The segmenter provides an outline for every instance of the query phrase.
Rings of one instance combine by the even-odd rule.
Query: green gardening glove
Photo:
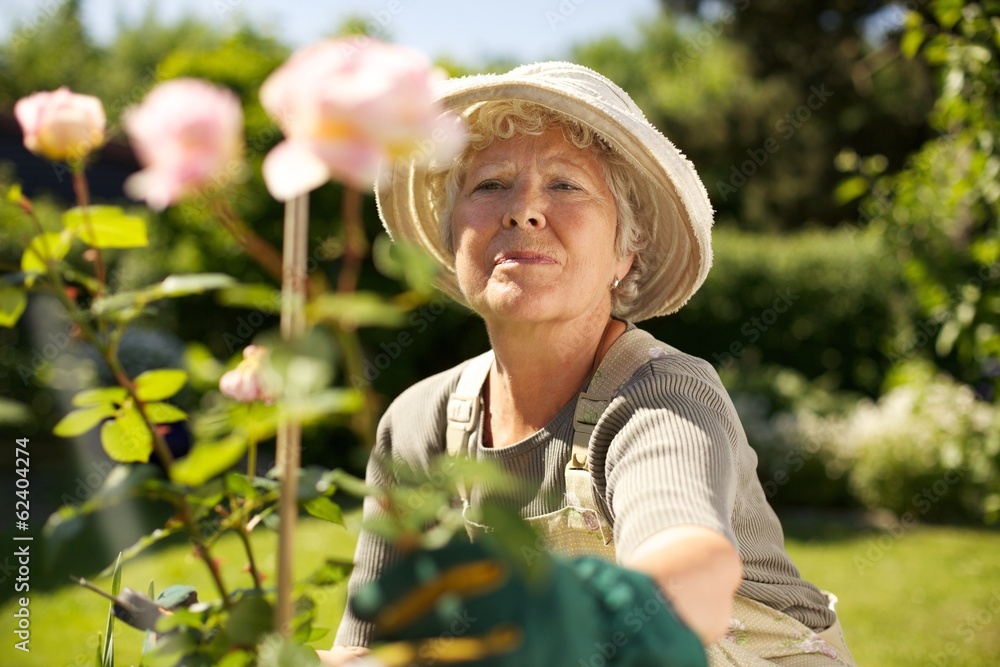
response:
[[[354,614],[375,624],[375,642],[386,642],[375,648],[373,657],[390,667],[414,664],[470,664],[501,667],[600,667],[609,666],[704,667],[708,664],[699,639],[678,618],[652,578],[597,558],[568,559],[552,556],[528,565],[487,537],[474,543],[459,539],[439,550],[413,552],[359,592],[351,602]]]

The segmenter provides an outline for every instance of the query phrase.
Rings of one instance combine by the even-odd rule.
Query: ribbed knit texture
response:
[[[823,593],[802,579],[783,548],[783,533],[756,476],[757,455],[748,444],[733,404],[711,364],[688,355],[674,353],[648,361],[618,392],[594,431],[590,464],[597,497],[613,526],[617,560],[622,563],[644,540],[667,528],[680,525],[701,525],[722,533],[736,545],[743,563],[744,577],[739,593],[789,615],[817,631],[827,628],[836,620]],[[470,492],[472,506],[489,500],[517,508],[526,519],[566,507],[564,468],[572,452],[574,398],[544,429],[517,444],[497,449],[483,447],[480,433],[472,455],[493,461],[530,484],[519,493],[479,486]],[[392,483],[377,463],[385,457],[420,470],[445,451],[446,404],[464,364],[414,385],[395,400],[381,420],[366,477],[370,484],[381,487]],[[360,536],[348,592],[351,596],[399,556],[392,547],[364,530]],[[368,646],[372,627],[356,619],[348,608],[334,642],[339,645]],[[376,518],[380,511],[371,500],[365,500],[364,519]]]

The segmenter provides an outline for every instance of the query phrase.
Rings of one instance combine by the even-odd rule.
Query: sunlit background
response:
[[[234,196],[235,206],[263,237],[280,244],[281,207],[266,196],[259,174],[261,158],[280,136],[256,99],[260,82],[296,48],[336,34],[363,33],[422,49],[454,76],[547,59],[568,59],[594,68],[626,88],[654,124],[696,163],[716,210],[715,265],[703,290],[677,315],[643,324],[655,336],[714,364],[730,391],[760,461],[759,477],[786,526],[789,550],[807,578],[839,595],[846,634],[860,665],[1000,665],[1000,533],[1000,423],[997,390],[1000,379],[1000,150],[996,95],[1000,79],[1000,8],[993,2],[839,0],[817,4],[771,0],[518,0],[510,2],[202,0],[164,2],[4,0],[0,15],[0,191],[19,182],[45,221],[73,200],[68,174],[26,152],[11,109],[18,98],[62,85],[100,97],[108,111],[111,141],[89,170],[95,200],[125,204],[121,182],[138,168],[118,120],[158,82],[183,76],[207,78],[234,90],[243,102],[252,177]],[[112,470],[95,436],[64,440],[50,434],[74,390],[112,382],[91,349],[73,337],[58,303],[36,295],[16,329],[0,329],[0,428],[6,443],[27,435],[32,440],[32,523],[37,529],[60,504],[84,502]],[[122,341],[123,364],[132,376],[149,368],[186,367],[193,379],[176,403],[194,414],[210,414],[220,406],[217,379],[254,337],[277,326],[271,315],[221,305],[210,295],[165,303]],[[129,505],[89,527],[92,537],[49,573],[36,562],[35,649],[4,665],[87,664],[106,608],[89,593],[65,587],[67,568],[89,575],[162,517]],[[412,383],[487,349],[479,320],[441,298],[419,308],[401,329],[365,329],[365,377],[337,379],[370,385],[383,407]],[[150,217],[151,248],[112,254],[112,287],[125,290],[176,273],[219,271],[251,283],[267,280],[201,207],[185,204]],[[306,432],[303,462],[363,472],[368,445],[341,419]],[[335,277],[341,261],[341,186],[329,185],[312,194],[311,247],[322,271]],[[190,549],[175,544],[131,564],[133,586],[190,575]],[[16,271],[27,226],[14,205],[0,205],[0,267]],[[316,561],[330,551],[351,554],[353,537],[305,523],[302,558]],[[385,296],[400,292],[401,284],[366,261],[360,284]],[[124,632],[119,643],[124,662],[136,661],[142,637]],[[0,556],[1,600],[14,596],[10,564]],[[363,212],[370,241],[382,232],[370,197]],[[0,457],[4,493],[13,488],[13,456]],[[342,592],[323,603],[333,627],[343,605]],[[11,602],[5,602],[0,633],[9,636]],[[184,453],[186,426],[174,434],[171,446]],[[266,443],[260,470],[274,458]],[[13,530],[4,518],[0,530],[5,541]]]

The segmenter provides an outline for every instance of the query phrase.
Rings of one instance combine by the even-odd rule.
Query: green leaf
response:
[[[271,606],[263,597],[256,595],[248,595],[234,604],[230,611],[230,616],[226,626],[226,632],[236,644],[244,646],[252,646],[259,640],[261,636],[269,632],[273,624],[273,610]]]
[[[382,233],[377,236],[372,247],[372,258],[376,267],[383,275],[405,281],[408,286],[423,294],[432,294],[434,289],[433,285],[438,271],[437,263],[425,252],[415,245],[392,241],[387,234]]]
[[[25,289],[15,287],[0,285],[0,326],[4,327],[11,328],[15,325],[24,311],[27,304],[27,294]]]
[[[74,231],[88,245],[98,248],[131,248],[148,246],[145,220],[139,217],[127,215],[121,208],[113,206],[90,206],[85,209],[78,207],[70,209],[63,214],[63,223],[66,228]]]
[[[257,489],[246,475],[234,472],[226,475],[224,480],[226,489],[230,492],[244,498],[254,498],[260,495]]]
[[[284,637],[279,634],[274,634],[265,638],[261,643],[259,654],[258,667],[317,667],[320,663],[318,655],[314,649],[297,643],[291,639]]]
[[[119,561],[123,563],[127,562],[144,551],[149,547],[183,530],[183,526],[179,525],[166,529],[155,529],[150,533],[141,537],[138,541],[120,553],[119,557]],[[110,567],[103,571],[97,576],[104,577],[114,574]],[[155,599],[153,591],[153,583],[151,580],[147,594],[151,599]]]
[[[23,196],[21,185],[17,183],[15,183],[8,188],[5,196],[8,202],[16,204],[19,204]]]
[[[935,351],[939,356],[944,357],[950,354],[962,331],[962,325],[955,319],[949,319],[944,324],[939,331],[938,336],[935,342]]]
[[[127,392],[125,388],[121,387],[101,387],[82,391],[76,394],[71,401],[74,406],[83,407],[104,403],[110,403],[121,404],[127,396]]]
[[[343,517],[340,507],[330,499],[324,496],[320,496],[303,503],[303,507],[309,514],[313,516],[335,524],[343,525]]]
[[[232,435],[218,442],[196,444],[188,455],[174,464],[170,472],[172,480],[177,483],[195,487],[199,486],[228,470],[241,459],[247,448],[247,441],[243,438],[236,435]]]
[[[950,30],[962,17],[962,10],[965,3],[959,0],[949,0],[945,2],[939,2],[934,4],[933,11],[943,28]]]
[[[281,291],[268,285],[258,284],[248,285],[242,284],[225,288],[219,292],[219,300],[221,304],[230,307],[240,307],[272,314],[280,314],[281,304]]]
[[[834,198],[838,203],[843,204],[850,202],[865,194],[868,190],[868,181],[864,177],[858,176],[854,176],[843,180],[837,185],[834,191]]]
[[[33,238],[22,255],[21,262],[21,270],[27,274],[25,281],[26,285],[30,287],[34,283],[35,274],[44,274],[48,272],[48,266],[50,262],[57,262],[63,259],[67,254],[71,244],[71,238],[58,233],[46,232]]]
[[[356,292],[348,294],[326,294],[317,298],[307,307],[307,315],[311,321],[332,323],[344,328],[350,329],[366,326],[399,327],[406,323],[407,309],[388,302],[380,294],[373,292]]]
[[[16,401],[0,397],[0,426],[19,426],[31,421],[32,417],[32,411],[28,406]]]
[[[250,667],[254,662],[254,656],[248,651],[240,649],[231,649],[216,663],[216,667]]]
[[[353,567],[351,563],[341,562],[334,559],[327,559],[325,562],[309,575],[305,582],[310,586],[323,587],[335,585],[347,580]]]
[[[55,435],[66,438],[79,436],[89,431],[105,419],[112,416],[116,413],[116,409],[112,404],[103,403],[72,411],[59,421],[53,429]]]
[[[156,288],[161,296],[170,297],[201,293],[208,290],[224,288],[235,283],[235,279],[229,275],[213,273],[173,276],[167,276]]]
[[[900,44],[900,51],[906,58],[911,59],[915,56],[926,38],[926,34],[922,26],[908,29],[903,35]]]
[[[367,486],[364,480],[354,476],[339,468],[327,472],[324,477],[327,483],[349,494],[358,498],[363,498],[367,495],[371,494],[373,490]]]
[[[122,462],[147,462],[153,450],[153,436],[146,426],[136,408],[132,407],[124,410],[122,415],[116,419],[105,423],[101,430],[101,439],[102,445],[108,455],[114,460]]]
[[[187,379],[187,372],[177,369],[161,369],[144,372],[135,379],[136,395],[140,400],[145,402],[160,401],[176,394],[184,385]]]
[[[359,391],[352,389],[328,389],[321,392],[309,395],[300,399],[289,400],[281,404],[281,415],[288,419],[302,424],[306,424],[327,419],[332,415],[341,414],[351,414],[360,410],[364,405],[364,397]]]
[[[187,420],[188,416],[186,412],[170,404],[161,402],[150,403],[145,406],[147,415],[151,422],[156,424],[171,423]]]
[[[93,313],[98,316],[131,308],[140,308],[150,303],[161,299],[201,293],[208,290],[218,289],[235,284],[235,279],[225,274],[208,273],[179,276],[169,276],[161,282],[146,289],[138,291],[123,292],[95,301],[91,309]]]
[[[335,487],[330,484],[327,474],[327,470],[319,466],[309,466],[300,470],[298,477],[297,490],[297,500],[303,504],[308,501],[317,497],[331,494],[335,491]]]
[[[309,633],[305,641],[311,643],[323,638],[331,632],[331,628],[318,627],[314,627],[309,630]]]
[[[115,617],[114,610],[115,604],[110,603],[106,625],[102,661],[101,660],[102,667],[114,667],[114,641],[115,627],[114,623]],[[113,567],[111,595],[118,597],[121,589],[122,555],[120,552]]]

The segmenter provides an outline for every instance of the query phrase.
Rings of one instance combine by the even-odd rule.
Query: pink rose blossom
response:
[[[100,99],[92,96],[73,93],[65,86],[51,92],[38,92],[17,101],[14,108],[14,114],[22,128],[25,148],[50,160],[71,161],[82,159],[104,143],[106,118]]]
[[[287,138],[270,152],[264,161],[263,174],[270,193],[282,202],[315,189],[332,178],[359,188],[371,188],[382,160],[418,155],[423,161],[451,159],[463,147],[466,132],[456,116],[446,113],[434,100],[433,84],[444,78],[444,73],[432,66],[427,56],[416,50],[362,38],[347,38],[327,41],[299,50],[264,82],[260,92],[261,104],[280,125]]]
[[[153,89],[139,107],[129,110],[123,117],[124,126],[139,159],[146,169],[128,178],[125,184],[126,193],[133,198],[145,200],[152,209],[161,210],[187,196],[197,193],[211,183],[225,185],[234,177],[243,174],[243,117],[240,102],[231,91],[194,79],[176,79],[159,85]]]
[[[248,403],[256,401],[262,401],[268,404],[274,402],[275,396],[265,375],[265,366],[268,350],[262,346],[249,345],[243,351],[243,359],[234,370],[226,372],[220,379],[219,387],[222,394],[237,401]]]

